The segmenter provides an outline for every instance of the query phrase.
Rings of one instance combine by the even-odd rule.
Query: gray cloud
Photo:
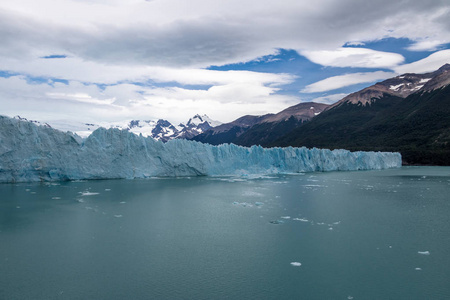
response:
[[[450,41],[450,19],[436,12],[448,8],[448,4],[438,0],[424,1],[334,1],[322,0],[317,2],[315,7],[307,6],[302,2],[288,1],[284,3],[269,5],[264,3],[252,9],[253,3],[244,1],[235,8],[236,13],[230,8],[221,15],[219,11],[206,12],[191,18],[187,16],[171,16],[166,23],[147,21],[140,19],[135,23],[122,24],[114,22],[113,15],[108,22],[87,20],[88,26],[50,21],[43,17],[32,17],[4,10],[0,10],[0,55],[11,57],[45,55],[56,53],[75,55],[87,60],[93,60],[111,64],[137,64],[171,66],[188,66],[201,67],[249,60],[262,55],[273,53],[275,48],[309,49],[330,49],[338,47],[349,41],[361,41],[377,39],[390,36],[417,39],[426,38],[439,39],[446,43]]]

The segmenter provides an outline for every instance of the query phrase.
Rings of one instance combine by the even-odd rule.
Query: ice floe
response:
[[[100,193],[96,192],[92,192],[86,191],[84,192],[78,192],[82,195],[80,196],[90,196],[97,195]]]
[[[293,218],[294,221],[309,222],[309,220],[304,218]]]
[[[273,220],[269,221],[269,223],[277,225],[279,224],[283,224],[285,222],[282,220]]]
[[[302,265],[300,262],[299,262],[292,262],[290,263],[292,266],[299,267]]]
[[[430,255],[430,252],[428,251],[418,251],[418,254],[425,255]]]
[[[252,197],[262,197],[265,196],[261,193],[260,193],[253,191],[247,191],[243,193],[243,196]]]

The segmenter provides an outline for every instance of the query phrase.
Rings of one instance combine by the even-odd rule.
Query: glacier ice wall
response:
[[[71,134],[11,118],[0,116],[0,182],[39,181],[89,179],[138,178],[157,176],[231,175],[289,173],[317,171],[352,170],[360,170],[393,168],[402,166],[400,153],[380,152],[352,152],[345,150],[337,150],[297,148],[273,148],[267,149],[257,146],[248,148],[229,144],[214,146],[186,140],[173,140],[165,143],[133,134],[127,131],[99,128],[82,142]]]

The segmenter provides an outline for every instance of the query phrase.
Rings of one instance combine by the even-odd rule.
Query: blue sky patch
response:
[[[44,56],[40,58],[47,59],[60,59],[67,58],[67,55],[47,55],[49,56]]]

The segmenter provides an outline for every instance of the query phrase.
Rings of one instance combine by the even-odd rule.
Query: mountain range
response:
[[[257,117],[245,116],[233,122],[213,128],[192,139],[213,144],[228,142],[246,146],[257,144],[266,147],[285,146],[327,148],[331,149],[342,148],[354,151],[399,151],[402,155],[404,164],[419,164],[450,165],[450,65],[446,64],[434,72],[423,74],[405,74],[388,79],[349,95],[331,106],[317,106],[313,103],[306,103],[291,107],[305,110],[309,105],[317,111],[314,115],[284,118],[269,118],[280,114]]]
[[[198,141],[215,145],[226,143],[232,143],[243,146],[260,145],[266,146],[279,138],[280,134],[288,134],[290,131],[318,115],[328,107],[328,105],[319,103],[307,102],[292,106],[276,114],[268,114],[261,116],[256,116],[246,115],[232,122],[223,124],[208,130],[192,138],[192,140]]]
[[[146,137],[150,136],[155,139],[165,142],[172,139],[190,139],[199,134],[221,124],[220,122],[212,120],[206,115],[200,115],[198,114],[189,119],[187,123],[181,123],[177,126],[173,125],[169,121],[161,119],[154,121],[148,120],[144,121],[138,120],[132,120],[125,126],[114,126],[117,128],[129,131],[136,134],[141,134]]]
[[[154,120],[133,120],[122,123],[100,124],[86,123],[66,120],[43,122],[27,119],[19,116],[15,116],[16,119],[32,122],[34,124],[53,128],[62,131],[69,131],[74,133],[80,138],[87,138],[92,132],[101,127],[106,128],[115,128],[129,131],[138,135],[142,134],[145,137],[149,137],[166,142],[172,139],[190,139],[197,135],[202,133],[205,131],[221,124],[222,123],[211,119],[206,115],[201,115],[197,114],[185,123],[181,123],[176,126],[164,119]]]
[[[332,105],[310,102],[297,104],[277,113],[258,116],[246,115],[231,122],[222,124],[212,120],[206,115],[196,115],[187,122],[176,126],[165,120],[133,120],[123,124],[115,124],[103,127],[112,127],[166,142],[172,139],[187,139],[215,145],[226,143],[232,143],[243,146],[260,145],[264,147],[311,147],[334,149],[340,148],[356,151],[396,151],[402,154],[404,164],[419,164],[450,165],[450,63],[433,72],[422,74],[408,73],[385,80],[351,94]],[[63,122],[43,123],[32,121],[31,122],[65,131],[72,131],[85,138],[100,126],[95,124],[79,124]]]

